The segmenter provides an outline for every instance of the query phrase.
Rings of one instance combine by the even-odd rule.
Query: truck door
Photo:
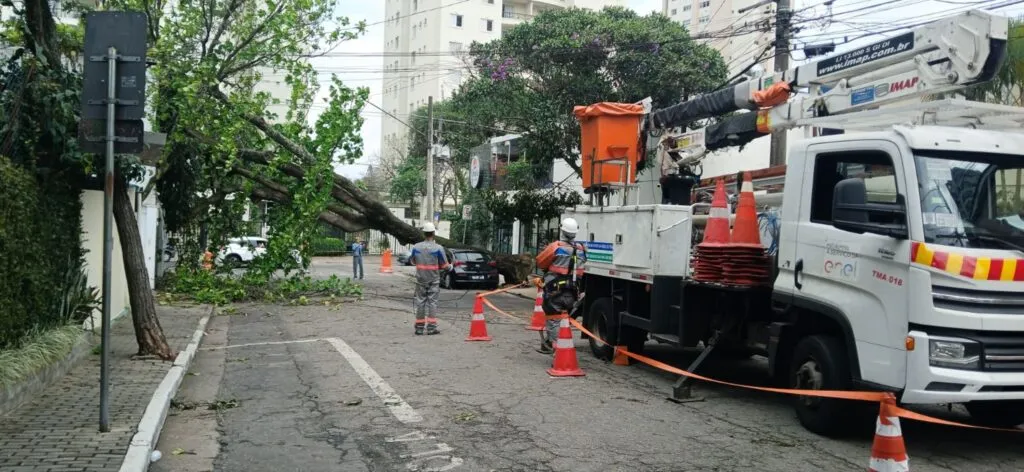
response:
[[[899,149],[894,143],[882,140],[859,141],[812,144],[808,148],[804,183],[810,181],[810,185],[803,185],[797,232],[796,258],[803,260],[802,286],[795,292],[795,303],[831,318],[839,324],[848,347],[853,344],[857,358],[852,360],[855,378],[858,371],[862,380],[892,387],[903,387],[905,376],[905,342],[908,302],[905,286],[909,267],[910,244],[909,240],[868,233],[859,233],[838,229],[833,224],[833,191],[837,183],[847,178],[863,178],[866,191],[866,203],[896,203],[897,193],[905,196],[906,180]],[[893,216],[863,215],[870,221]]]

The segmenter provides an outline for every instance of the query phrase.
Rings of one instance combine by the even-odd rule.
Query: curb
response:
[[[150,462],[151,454],[157,443],[172,400],[176,393],[195,356],[215,307],[211,307],[210,313],[201,318],[190,342],[184,350],[180,352],[169,371],[157,388],[145,410],[142,418],[137,427],[137,433],[133,436],[119,472],[147,472]]]

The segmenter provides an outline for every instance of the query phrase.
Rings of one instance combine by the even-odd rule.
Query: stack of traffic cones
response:
[[[390,249],[384,249],[382,256],[382,260],[380,269],[380,273],[393,273],[393,270],[391,256],[392,254]]]
[[[891,412],[891,408],[895,406],[895,397],[890,393],[881,401],[879,416],[876,423],[876,431],[873,443],[869,465],[869,472],[909,472],[909,462],[901,430],[899,418]]]
[[[555,377],[562,377],[581,376],[586,375],[579,367],[575,348],[567,314],[561,319],[558,338],[555,345],[555,352],[552,367],[546,371],[548,374]]]
[[[769,259],[761,242],[751,178],[749,172],[745,172],[737,206],[736,215],[727,257],[722,260],[722,282],[729,285],[751,286],[756,285],[763,285],[769,283],[771,271]]]
[[[526,326],[526,330],[543,331],[545,328],[545,314],[542,307],[542,289],[538,287],[538,291],[535,300],[535,305],[533,309],[533,316],[530,325]]]
[[[488,335],[483,309],[482,297],[478,294],[475,299],[471,322],[470,331],[466,341],[491,341],[492,338]]]
[[[723,277],[721,262],[728,257],[726,251],[731,239],[730,232],[729,210],[727,206],[723,180],[718,180],[704,234],[703,241],[694,249],[691,264],[694,270],[693,279],[702,282],[721,282]]]

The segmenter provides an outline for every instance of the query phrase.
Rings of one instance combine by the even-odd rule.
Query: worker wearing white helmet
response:
[[[425,334],[430,335],[438,334],[436,315],[439,292],[440,270],[447,268],[448,264],[442,247],[434,241],[436,229],[433,223],[427,222],[422,227],[424,234],[425,240],[414,245],[410,257],[416,268],[415,312],[415,335]]]
[[[580,227],[574,218],[564,218],[560,227],[560,239],[548,245],[536,258],[537,267],[545,272],[543,283],[542,307],[546,318],[546,330],[541,334],[542,340],[539,352],[546,353],[554,352],[552,346],[556,339],[560,320],[569,314],[579,297],[580,285],[586,260],[586,248],[575,240]]]

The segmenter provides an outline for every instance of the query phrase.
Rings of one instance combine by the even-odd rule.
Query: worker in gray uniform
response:
[[[428,222],[423,225],[425,240],[414,245],[410,257],[416,268],[415,308],[416,310],[415,335],[423,335],[425,330],[427,335],[438,334],[436,315],[439,293],[440,271],[448,267],[443,247],[433,241],[436,229],[433,223]]]

